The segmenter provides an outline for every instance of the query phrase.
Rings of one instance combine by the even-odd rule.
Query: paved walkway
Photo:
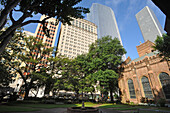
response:
[[[56,108],[52,109],[43,109],[40,111],[26,112],[10,112],[13,113],[67,113],[67,108]],[[103,111],[99,113],[130,113],[133,111],[117,111],[111,108],[99,108],[100,111]],[[9,111],[8,113],[10,113]]]

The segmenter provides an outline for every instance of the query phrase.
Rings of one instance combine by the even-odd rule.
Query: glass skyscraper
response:
[[[109,35],[113,37],[111,38],[118,38],[121,44],[122,45],[123,45],[122,42],[119,31],[116,20],[113,10],[111,8],[104,5],[99,4],[97,3],[93,3],[90,9],[90,13],[87,14],[87,20],[88,20],[96,24],[97,26],[97,30],[98,38],[102,38],[101,37]],[[126,59],[125,54],[122,59],[124,60]]]
[[[163,36],[161,35],[165,32],[164,31],[159,22],[153,11],[147,6],[145,7],[141,10],[141,11],[136,14],[136,18],[141,31],[144,39],[144,41],[150,40],[148,41],[154,42],[156,40],[157,36]]]

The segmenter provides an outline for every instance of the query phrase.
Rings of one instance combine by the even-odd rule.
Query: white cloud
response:
[[[139,1],[137,0],[130,0],[127,2],[128,6],[126,8],[126,13],[125,11],[124,17],[119,25],[120,26],[120,30],[124,30],[123,29],[126,23],[127,24],[128,21],[129,23],[131,19],[136,17],[135,16],[135,15],[138,9],[139,9],[139,5],[141,5]]]
[[[113,4],[111,5],[116,6],[121,3],[125,1],[126,0],[106,0],[105,3],[106,5]]]

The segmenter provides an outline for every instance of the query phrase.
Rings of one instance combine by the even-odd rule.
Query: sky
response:
[[[108,6],[109,7],[114,11],[119,30],[123,44],[124,47],[127,52],[126,57],[130,56],[130,57],[132,60],[139,57],[137,51],[136,46],[140,45],[140,40],[143,44],[144,41],[139,27],[135,16],[138,12],[146,6],[148,6],[153,10],[161,25],[164,29],[165,20],[165,16],[158,7],[154,5],[151,0],[83,0],[76,6],[82,6],[88,8],[90,8],[93,3],[97,3]],[[29,31],[33,33],[35,32],[37,25],[38,24],[30,24],[26,26],[25,25],[24,30]],[[33,19],[40,19],[40,14],[36,15],[34,15]],[[86,16],[85,14],[85,18],[86,20]]]

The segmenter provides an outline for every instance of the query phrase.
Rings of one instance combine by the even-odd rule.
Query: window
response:
[[[91,32],[93,32],[93,27],[91,25]]]
[[[170,77],[167,73],[163,72],[159,74],[159,78],[162,86],[162,88],[164,92],[166,99],[170,99]]]
[[[88,31],[90,31],[90,25],[88,25]]]
[[[76,19],[76,25],[78,28],[78,21]]]
[[[65,50],[63,51],[66,53],[69,51]]]
[[[72,25],[74,25],[74,19],[72,22]]]
[[[82,23],[82,27],[84,30],[84,23]]]
[[[142,82],[144,93],[146,98],[147,97],[148,99],[152,99],[153,97],[150,85],[149,81],[147,77],[143,76],[141,80]]]
[[[81,22],[79,22],[79,26],[81,29]]]
[[[130,98],[136,98],[134,86],[133,81],[134,80],[130,79],[128,80],[128,84],[129,90]]]
[[[69,49],[67,48],[69,47],[65,46],[66,49]]]

